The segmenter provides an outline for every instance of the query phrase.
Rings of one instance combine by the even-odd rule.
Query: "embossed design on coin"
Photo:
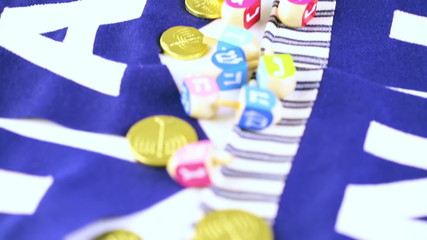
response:
[[[125,230],[117,230],[109,232],[108,232],[94,239],[96,240],[143,240],[139,236],[129,231]]]
[[[126,136],[130,144],[133,153],[136,159],[142,163],[153,166],[166,166],[168,159],[181,147],[191,142],[197,141],[197,134],[190,124],[178,118],[170,116],[160,115],[143,119],[132,126]]]
[[[221,18],[221,12],[223,1],[219,0],[185,0],[185,5],[188,12],[197,17],[211,19]]]
[[[248,212],[237,210],[224,210],[222,211],[214,211],[207,214],[196,226],[196,235],[194,240],[215,240],[219,239],[224,240],[273,240],[273,234],[270,226],[266,222],[266,221]]]
[[[162,35],[160,39],[160,44],[164,52],[171,57],[176,58],[182,60],[190,60],[202,57],[206,54],[209,48],[207,44],[203,43],[204,35],[198,30],[196,28],[184,26],[177,26],[169,29],[165,31]]]

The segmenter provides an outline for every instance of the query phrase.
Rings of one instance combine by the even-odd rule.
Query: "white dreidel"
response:
[[[261,0],[224,0],[221,11],[221,16],[222,20],[228,24],[234,25],[243,28],[248,29],[254,25],[254,24],[260,20],[261,14]]]
[[[290,27],[301,27],[305,26],[312,19],[313,19],[316,14],[318,0],[281,0],[278,5],[277,16],[282,23]]]
[[[176,182],[185,187],[205,187],[211,185],[213,181],[212,177],[212,173],[216,165],[223,165],[228,163],[233,160],[231,155],[222,156],[221,158],[217,155],[211,140],[203,140],[185,145],[175,152],[168,162],[167,169],[169,174]]]
[[[223,50],[232,49],[238,47],[242,49],[248,62],[254,60],[258,61],[261,51],[259,45],[252,32],[248,30],[231,25],[227,25],[224,29],[220,36],[218,40],[210,37],[205,37],[203,40],[206,44],[211,45],[217,45],[217,50]]]
[[[218,108],[222,106],[231,108],[235,108],[237,102],[224,99],[220,99],[220,89],[216,79],[216,76],[214,75],[205,74],[200,76],[191,76],[184,79],[183,84],[181,90],[181,102],[187,115],[195,118],[202,119],[208,119],[213,117],[218,113]]]
[[[287,54],[274,54],[271,52],[266,52],[266,54],[262,55],[259,62],[256,76],[258,84],[261,88],[265,88],[270,90],[276,94],[280,99],[283,99],[289,95],[295,90],[296,86],[296,80],[295,76],[296,72],[293,59],[291,55]]]

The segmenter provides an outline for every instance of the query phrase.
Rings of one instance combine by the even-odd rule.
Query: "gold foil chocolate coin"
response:
[[[152,166],[166,166],[169,159],[178,149],[187,144],[198,140],[197,134],[191,125],[180,119],[175,117],[163,115],[154,116],[146,118],[138,122],[131,127],[126,136],[130,144],[133,154],[138,161],[144,164]]]
[[[185,5],[188,12],[197,17],[209,19],[213,19],[220,18],[221,16],[221,12],[223,1],[219,0],[185,0]]]
[[[192,27],[184,26],[178,26],[167,29],[162,35],[160,39],[160,44],[164,52],[168,55],[174,58],[182,60],[191,60],[199,58],[205,55],[209,48],[207,44],[203,42],[204,36],[198,29]]]
[[[94,239],[96,240],[143,240],[139,236],[131,232],[124,230],[116,230],[114,231],[108,232],[102,235]]]
[[[196,235],[194,240],[219,240],[217,239],[226,240],[273,240],[273,234],[270,226],[266,222],[266,221],[248,212],[237,210],[226,210],[222,211],[214,211],[206,215],[196,226]]]

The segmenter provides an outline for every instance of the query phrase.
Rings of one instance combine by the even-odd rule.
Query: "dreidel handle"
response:
[[[218,44],[218,40],[214,38],[209,37],[205,35],[204,35],[203,39],[203,43],[204,43],[210,46],[213,46]]]
[[[263,55],[274,55],[275,54],[273,50],[269,49],[265,49],[263,53]]]
[[[237,101],[225,100],[226,99],[221,99],[219,100],[218,100],[216,105],[219,106],[231,108],[236,110],[240,109],[241,104]]]
[[[259,60],[257,59],[253,60],[247,62],[248,68],[249,69],[254,69],[258,67]]]
[[[230,163],[233,159],[233,155],[224,151],[218,151],[217,150],[216,155],[212,160],[213,165],[220,166],[226,165]]]

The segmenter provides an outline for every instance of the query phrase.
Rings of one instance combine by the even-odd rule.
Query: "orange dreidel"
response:
[[[261,0],[225,0],[222,6],[221,15],[222,20],[229,24],[237,26],[243,28],[248,29],[260,20],[261,14]]]
[[[290,27],[302,27],[306,25],[316,14],[317,5],[319,0],[280,0],[277,13],[278,17],[282,23]]]

